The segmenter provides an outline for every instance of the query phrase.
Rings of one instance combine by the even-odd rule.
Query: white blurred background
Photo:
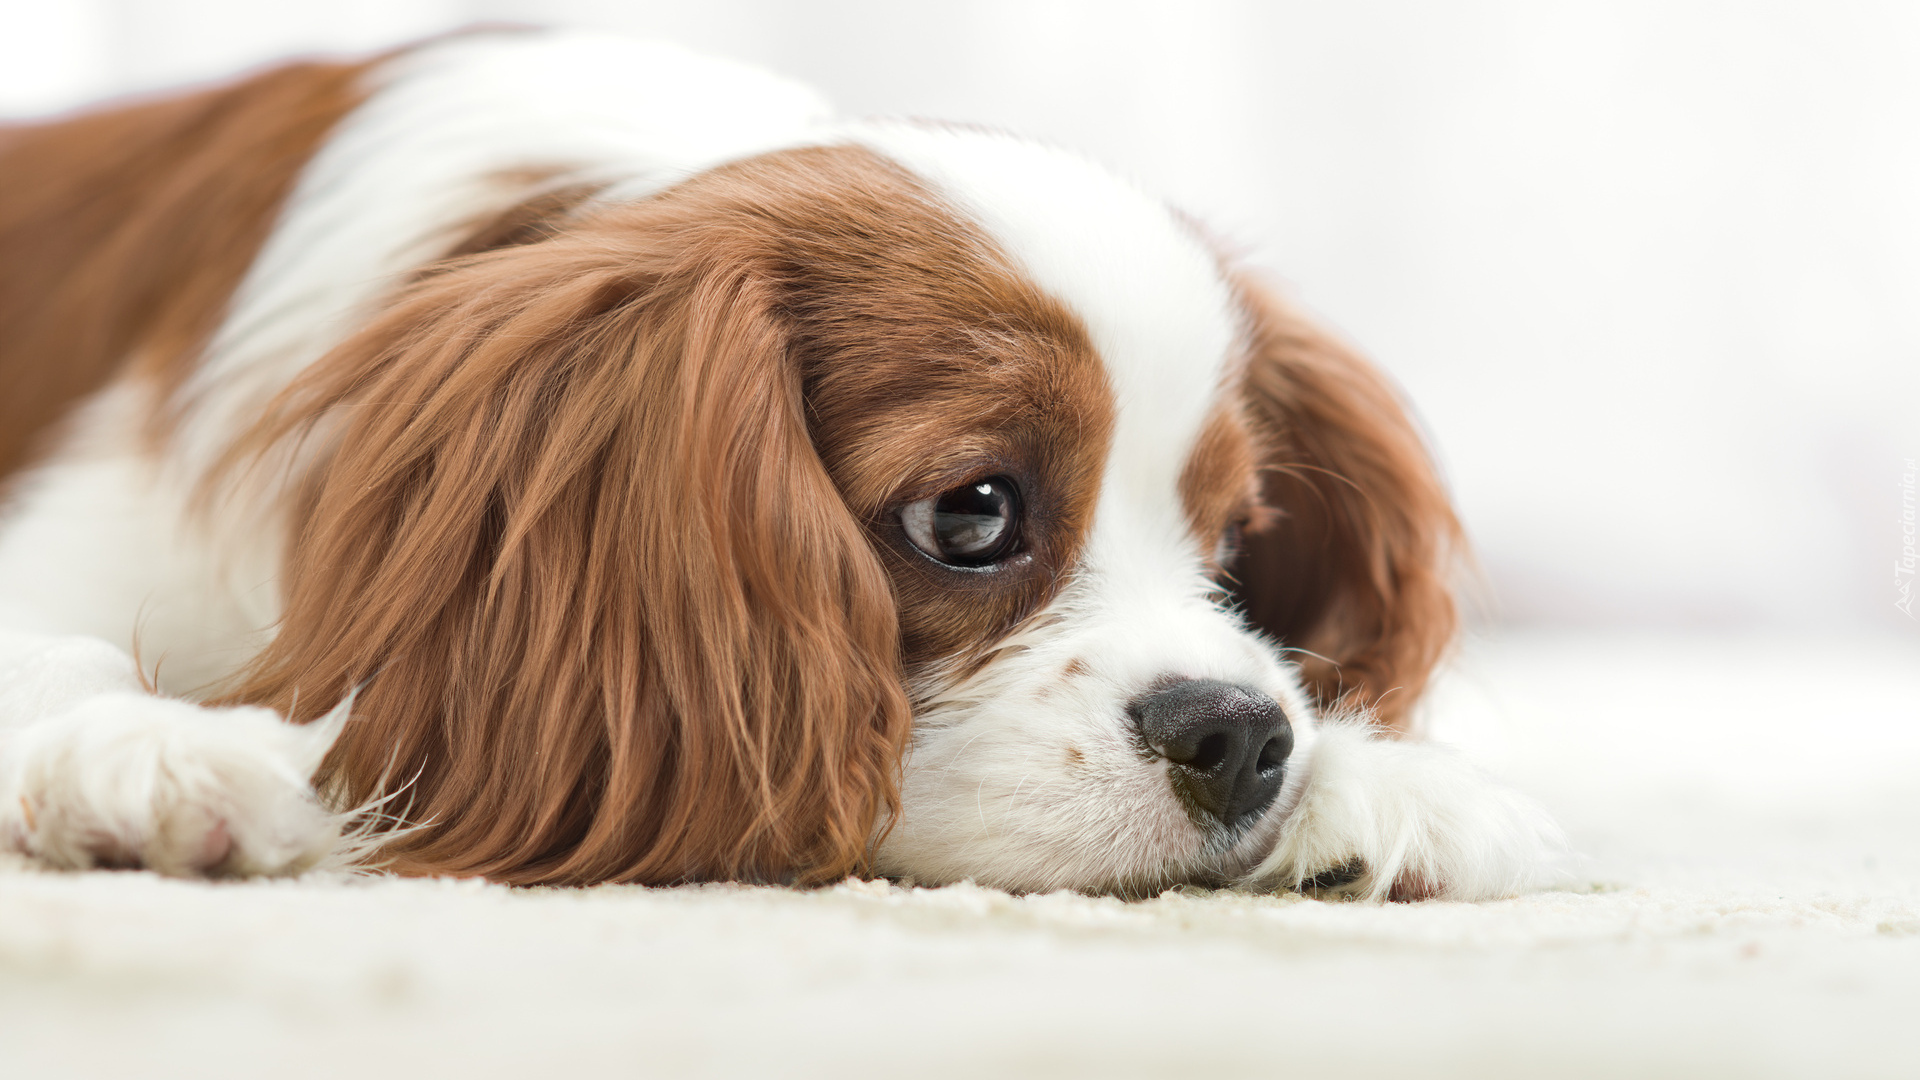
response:
[[[1088,150],[1233,236],[1392,372],[1418,406],[1457,494],[1492,591],[1488,617],[1515,627],[1893,635],[1920,643],[1920,623],[1894,608],[1904,459],[1920,457],[1920,11],[1914,2],[1316,2],[1004,2],[532,0],[0,0],[0,117],[37,116],[107,96],[217,77],[288,54],[363,50],[481,19],[594,25],[659,36],[758,62],[821,87],[848,112],[912,114],[995,124]]]

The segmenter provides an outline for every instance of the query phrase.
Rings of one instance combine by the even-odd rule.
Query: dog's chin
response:
[[[1155,896],[1170,889],[1184,887],[1205,889],[1256,888],[1256,871],[1274,850],[1280,839],[1288,813],[1288,806],[1275,805],[1234,826],[1216,826],[1206,831],[1204,840],[1189,857],[1173,860],[1156,870],[1083,886],[1075,891],[1133,899]]]
[[[915,844],[901,844],[898,834],[884,839],[874,868],[878,876],[906,885],[935,887],[965,882],[1018,894],[1041,894],[1064,891],[1131,900],[1149,898],[1180,887],[1211,889],[1244,887],[1278,842],[1286,814],[1277,806],[1235,826],[1194,827],[1177,846],[1142,835],[1135,844],[1091,844],[1088,837],[1062,834],[1036,846],[1031,837],[1004,847],[998,857],[981,857],[977,850],[969,860],[935,857],[933,845],[922,845],[928,829],[911,830]],[[1088,858],[1090,848],[1106,848],[1105,858]],[[1055,859],[1035,854],[1050,848],[1063,853]]]
[[[1193,882],[1218,887],[1248,888],[1253,886],[1256,872],[1278,845],[1291,807],[1286,805],[1276,805],[1259,815],[1255,821],[1240,830],[1219,860],[1216,877],[1210,882]]]

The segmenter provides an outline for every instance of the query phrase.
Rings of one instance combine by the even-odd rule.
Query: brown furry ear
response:
[[[1371,366],[1255,283],[1241,278],[1237,289],[1248,317],[1251,355],[1245,377],[1246,398],[1269,447],[1262,487],[1265,504],[1279,512],[1270,526],[1248,535],[1233,569],[1236,596],[1254,625],[1294,648],[1311,692],[1323,706],[1341,702],[1373,707],[1385,725],[1404,732],[1413,705],[1456,629],[1456,611],[1448,580],[1452,558],[1461,548],[1461,530],[1417,431],[1393,388]]]
[[[897,621],[887,577],[808,441],[800,384],[769,263],[745,215],[705,212],[691,195],[610,210],[553,238],[460,259],[414,283],[375,323],[319,363],[233,455],[234,466],[288,440],[308,438],[326,448],[296,508],[280,632],[224,699],[267,704],[309,721],[358,687],[350,722],[320,776],[349,805],[412,780],[398,807],[424,828],[393,837],[381,853],[404,873],[480,874],[519,884],[720,879],[819,882],[861,868],[875,823],[896,809],[896,768],[911,717],[901,684]]]

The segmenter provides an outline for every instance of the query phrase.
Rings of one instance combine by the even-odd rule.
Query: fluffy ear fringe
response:
[[[1234,570],[1237,597],[1252,623],[1296,651],[1308,686],[1322,706],[1372,710],[1388,728],[1405,731],[1413,705],[1456,631],[1457,618],[1450,580],[1455,556],[1465,549],[1460,528],[1416,428],[1393,388],[1367,362],[1287,307],[1260,285],[1242,276],[1237,288],[1249,317],[1249,356],[1245,392],[1269,449],[1263,483],[1263,501],[1279,513],[1267,528],[1247,535]]]
[[[911,716],[901,686],[896,615],[887,577],[812,449],[774,285],[748,223],[666,197],[612,210],[547,241],[462,258],[417,281],[368,327],[315,366],[229,455],[226,479],[306,439],[311,466],[297,477],[282,626],[273,642],[222,696],[312,720],[359,688],[353,714],[317,778],[347,806],[380,800],[383,777],[409,778],[405,816],[426,826],[392,832],[377,858],[402,873],[477,874],[516,883],[833,880],[863,868],[874,827],[897,807],[896,770]]]

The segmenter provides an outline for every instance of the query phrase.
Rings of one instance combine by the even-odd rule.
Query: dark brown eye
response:
[[[1020,505],[1017,488],[1009,478],[992,476],[901,507],[900,520],[909,540],[919,549],[940,562],[960,567],[981,567],[996,563],[1015,553],[1018,548]]]

